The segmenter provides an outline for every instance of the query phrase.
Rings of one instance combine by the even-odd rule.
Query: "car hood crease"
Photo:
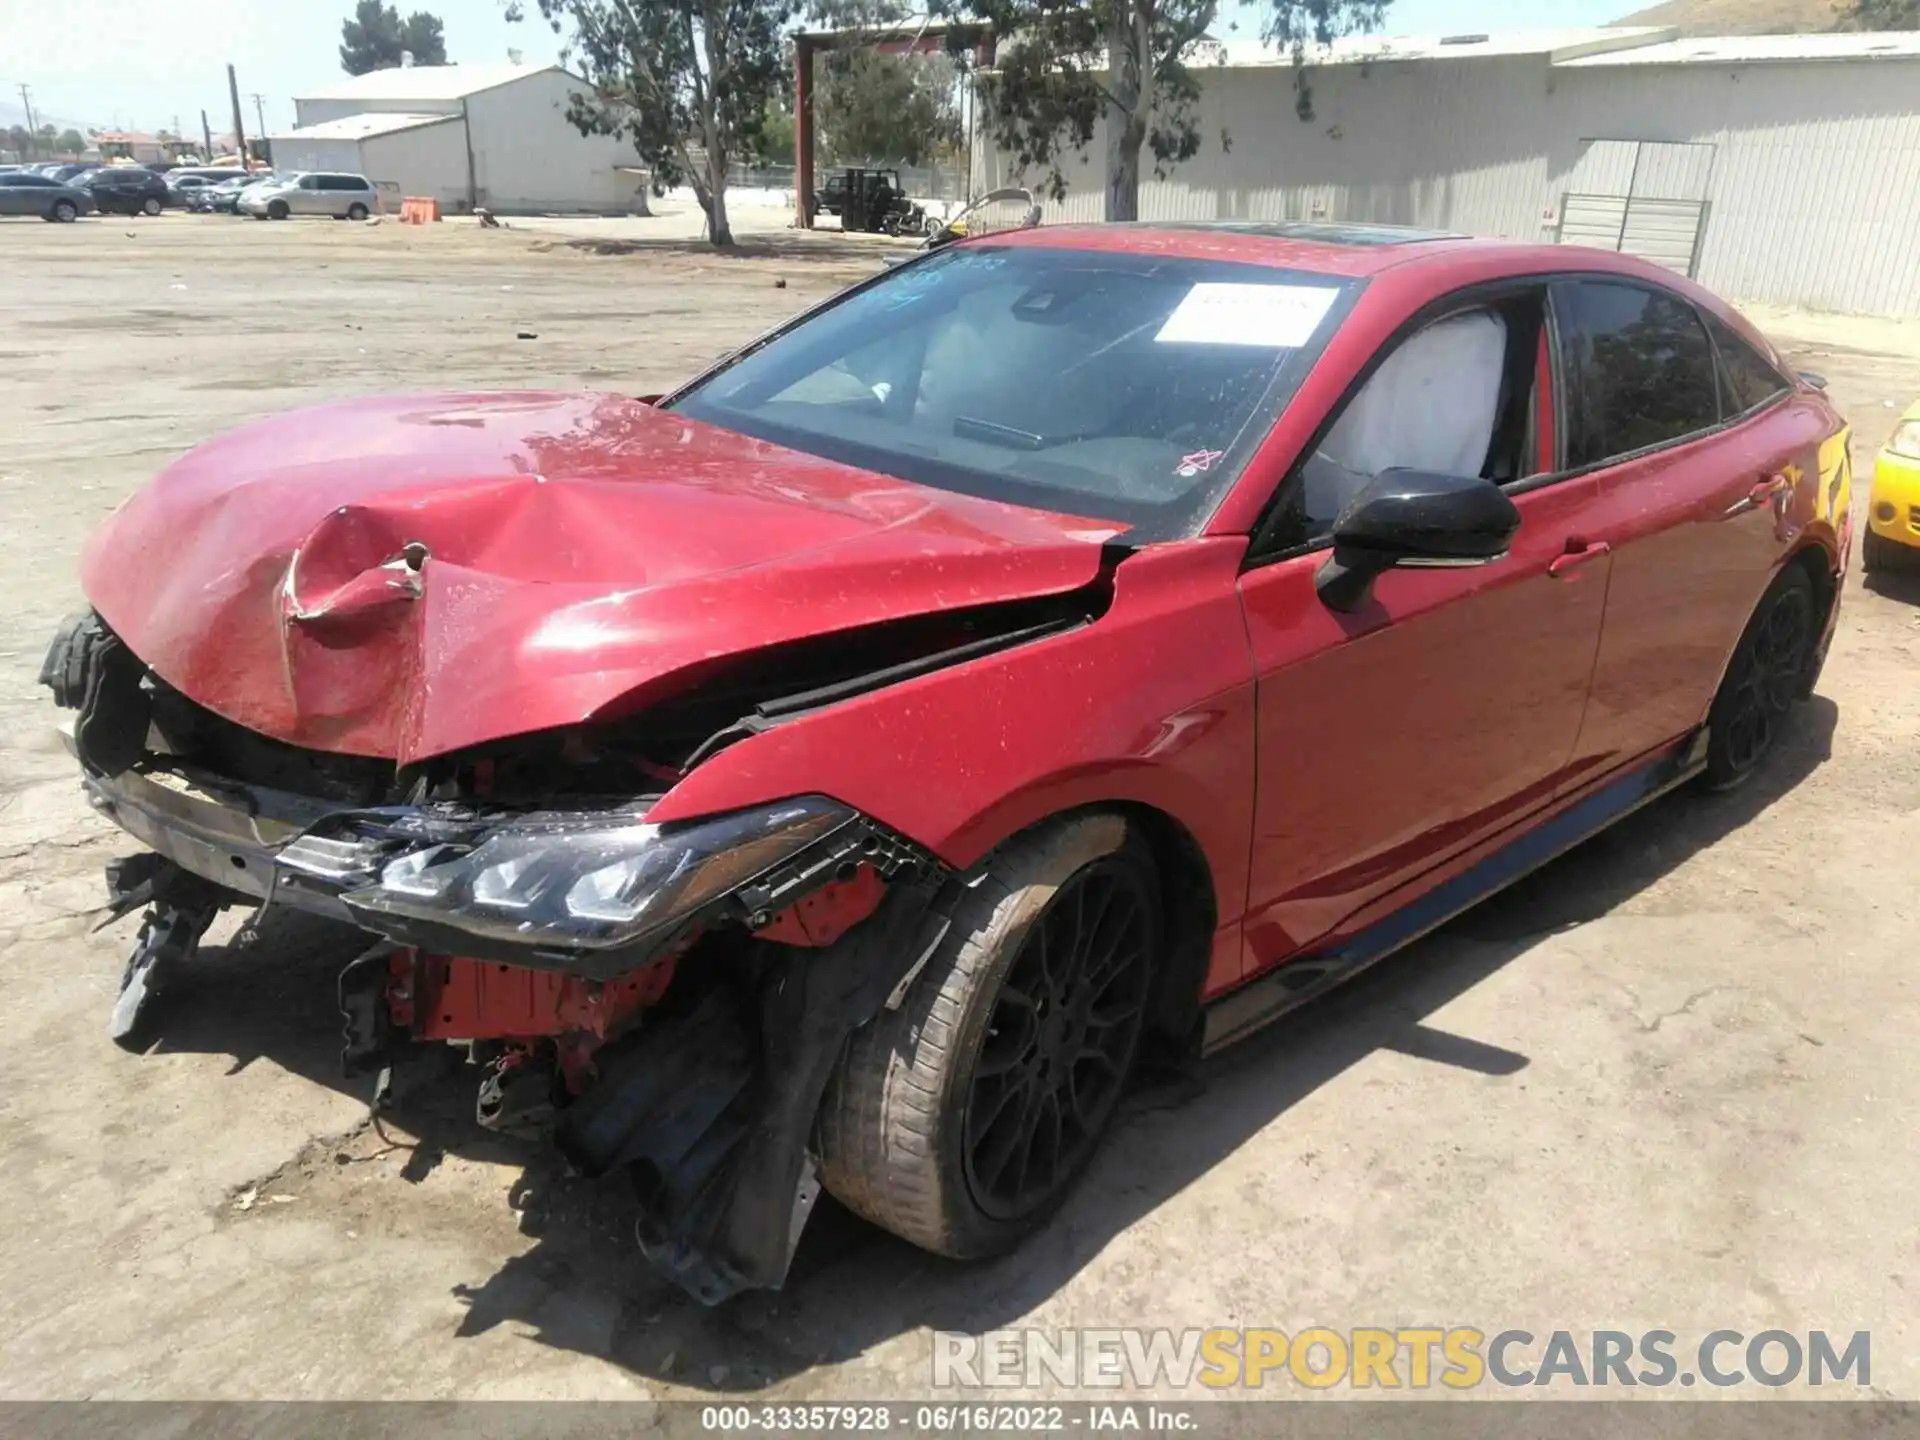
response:
[[[81,573],[89,599],[138,656],[165,682],[226,719],[294,745],[410,763],[498,738],[576,723],[671,694],[705,663],[794,641],[935,612],[1068,592],[1094,581],[1115,526],[937,490],[784,449],[609,394],[447,394],[345,402],[259,422],[192,450],[116,511],[88,545]]]

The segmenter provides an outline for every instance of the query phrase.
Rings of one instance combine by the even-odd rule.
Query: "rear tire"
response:
[[[267,217],[277,221],[289,219],[290,209],[285,202],[276,200],[270,203],[267,209]]]
[[[54,202],[50,212],[50,220],[56,223],[72,223],[77,219],[78,209],[74,202],[62,199]]]
[[[1813,585],[1805,570],[1795,562],[1780,573],[1761,600],[1740,639],[1709,712],[1708,786],[1715,790],[1729,790],[1748,780],[1775,748],[1793,702],[1802,696],[1808,665],[1819,636]]]
[[[1006,844],[962,880],[950,927],[897,1009],[884,1012],[853,1034],[820,1110],[819,1139],[824,1184],[845,1206],[928,1251],[960,1259],[1007,1251],[1045,1220],[1073,1187],[1111,1122],[1138,1050],[1162,928],[1157,884],[1151,862],[1118,815],[1090,814],[1047,824]]]
[[[149,218],[159,216],[162,212],[163,207],[161,201],[156,198],[149,196],[140,203],[140,212]]]

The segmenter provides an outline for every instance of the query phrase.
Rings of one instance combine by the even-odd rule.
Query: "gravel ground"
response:
[[[823,1205],[785,1292],[702,1311],[634,1258],[624,1191],[566,1179],[537,1151],[492,1138],[469,1123],[470,1080],[455,1074],[422,1085],[392,1126],[369,1123],[365,1087],[339,1079],[333,977],[351,938],[297,918],[212,945],[167,1008],[151,1054],[122,1054],[104,1030],[132,920],[95,932],[101,862],[127,847],[85,808],[34,677],[46,638],[78,600],[74,557],[100,515],[187,446],[253,417],[336,396],[393,390],[551,386],[653,391],[880,263],[880,243],[765,233],[749,258],[723,259],[673,241],[677,220],[403,228],[171,217],[62,226],[1,222],[0,527],[0,1048],[12,1057],[1,1101],[0,1397],[608,1398],[758,1391],[785,1397],[919,1396],[929,1388],[930,1330],[996,1327],[1459,1324],[1498,1329],[1871,1330],[1875,1394],[1920,1398],[1913,1198],[1920,1176],[1909,1120],[1920,1099],[1910,908],[1920,882],[1920,588],[1849,585],[1840,635],[1820,690],[1767,775],[1741,793],[1669,798],[1300,1016],[1207,1066],[1197,1094],[1140,1096],[1074,1202],[1016,1257],[971,1269],[934,1261]],[[1859,474],[1920,386],[1920,326],[1770,312],[1758,318],[1819,371],[1854,421]]]

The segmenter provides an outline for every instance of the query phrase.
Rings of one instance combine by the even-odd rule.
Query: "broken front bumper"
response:
[[[83,770],[86,793],[97,810],[182,869],[242,899],[302,908],[423,949],[608,981],[629,973],[693,933],[721,923],[816,948],[872,912],[889,882],[937,874],[941,867],[916,847],[833,801],[814,796],[668,827],[647,824],[645,800],[589,812],[504,812],[451,801],[357,808],[214,777],[152,758],[113,775]],[[840,922],[831,935],[788,918],[801,903],[829,889],[840,891]]]
[[[142,843],[190,873],[252,900],[273,899],[345,921],[352,917],[337,897],[314,889],[274,893],[275,857],[279,850],[338,807],[301,796],[254,787],[224,787],[166,770],[127,770],[110,777],[83,773],[84,790],[92,807]],[[70,752],[76,752],[72,727],[64,724],[58,733]]]
[[[674,1280],[709,1304],[742,1289],[781,1285],[818,1185],[809,1146],[822,1095],[850,1033],[903,993],[949,924],[937,901],[950,872],[936,859],[874,821],[818,795],[670,826],[648,825],[646,797],[588,812],[523,812],[462,799],[358,808],[214,775],[150,748],[135,662],[114,659],[112,634],[99,625],[65,630],[42,675],[78,717],[63,733],[93,806],[178,870],[218,888],[201,902],[288,904],[387,936],[341,974],[351,1062],[387,1059],[389,1041],[489,1033],[520,1044],[526,1032],[553,1037],[573,1095],[554,1119],[554,1141],[588,1175],[626,1170],[639,1180],[641,1248]],[[457,965],[466,979],[540,991],[556,1015],[460,1028],[445,983]],[[422,979],[439,981],[433,1023],[414,1024]],[[714,961],[641,971],[668,955]],[[476,992],[472,999],[498,1022],[505,1006]],[[167,876],[147,875],[149,899]]]

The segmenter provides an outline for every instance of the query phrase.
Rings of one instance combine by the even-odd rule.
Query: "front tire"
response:
[[[140,209],[141,213],[150,218],[159,216],[162,212],[163,207],[161,201],[153,197],[148,197],[141,202]]]
[[[285,202],[276,200],[270,203],[266,210],[268,218],[278,221],[289,219],[290,209]]]
[[[1049,824],[1009,842],[963,879],[949,929],[897,1010],[885,1011],[853,1035],[822,1105],[819,1133],[823,1183],[847,1207],[924,1249],[957,1259],[1005,1252],[1045,1221],[1074,1185],[1110,1124],[1138,1051],[1162,926],[1153,865],[1117,815],[1091,814]]]
[[[1862,564],[1864,572],[1873,573],[1897,572],[1912,567],[1913,557],[1906,547],[1868,529],[1862,536]]]
[[[1776,579],[1761,600],[1739,642],[1709,712],[1708,787],[1725,791],[1746,782],[1776,746],[1794,701],[1800,698],[1818,632],[1813,586],[1804,568],[1791,563]]]
[[[350,221],[363,222],[368,218],[369,212],[365,205],[358,203],[354,203],[347,209],[346,218]]]

